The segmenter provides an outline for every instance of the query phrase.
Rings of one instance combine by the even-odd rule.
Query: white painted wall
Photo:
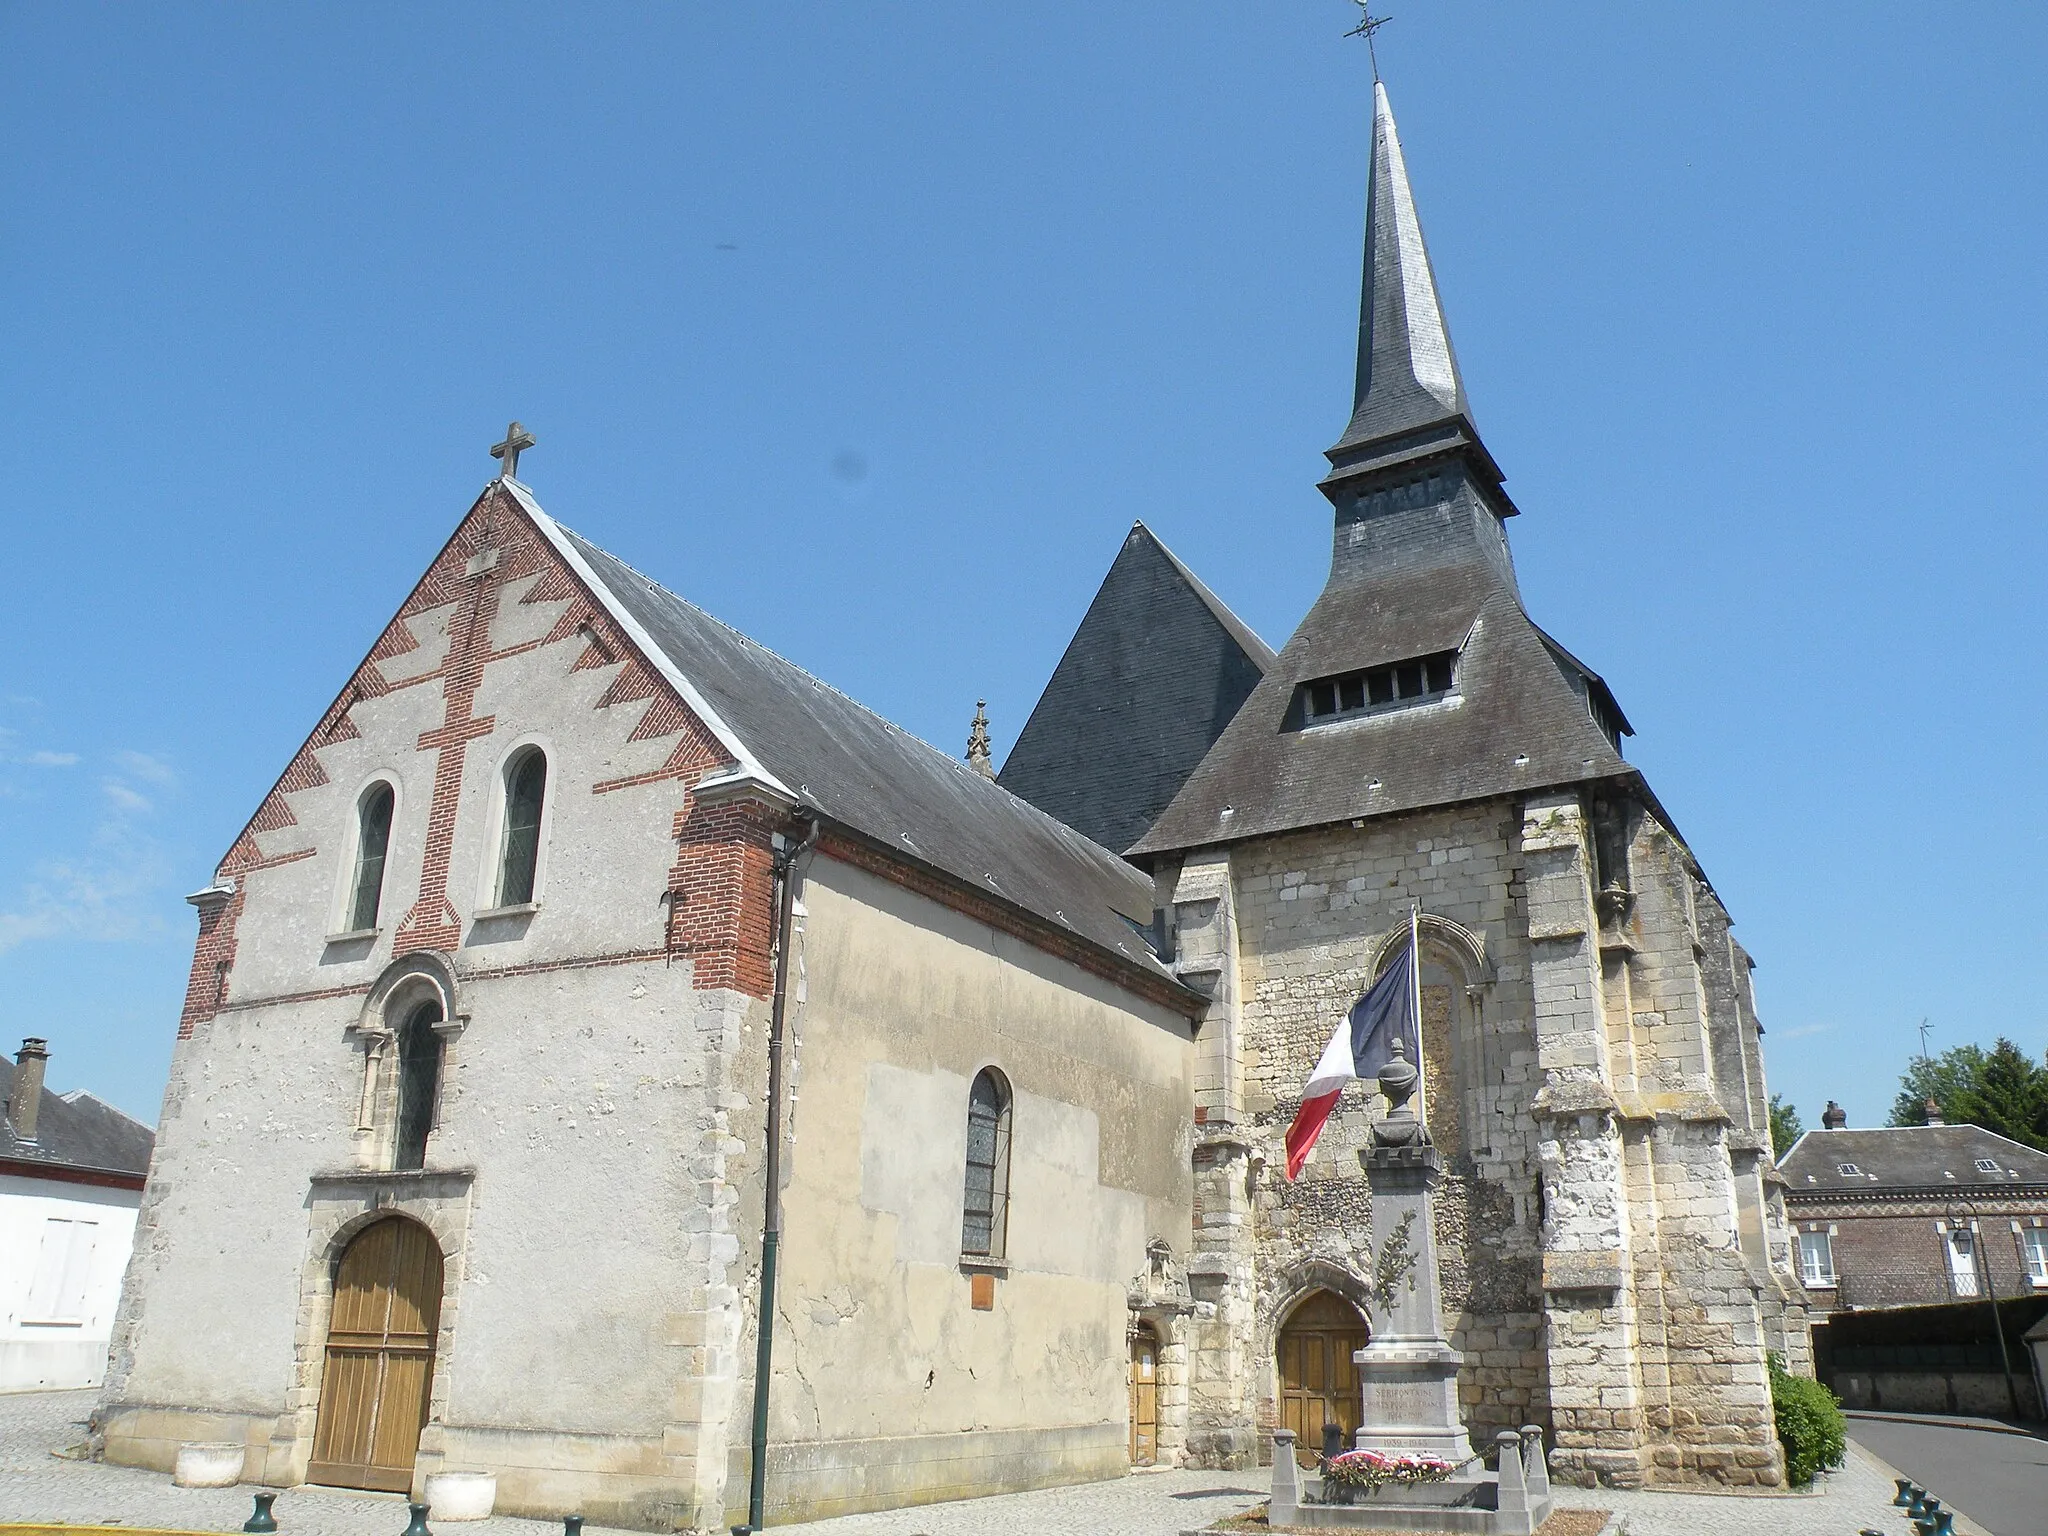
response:
[[[0,1392],[81,1388],[100,1385],[105,1367],[111,1328],[132,1243],[140,1192],[0,1174]]]

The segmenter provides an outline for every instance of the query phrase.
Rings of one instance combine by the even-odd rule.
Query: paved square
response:
[[[775,1529],[793,1536],[1176,1536],[1264,1500],[1269,1475],[1261,1472],[1162,1471],[1093,1484],[877,1513]],[[236,1531],[252,1510],[251,1489],[193,1490],[175,1488],[163,1474],[62,1459],[50,1453],[81,1441],[94,1392],[0,1394],[0,1520]],[[1562,1506],[1610,1508],[1627,1517],[1631,1536],[1748,1536],[1765,1527],[1775,1536],[1848,1536],[1869,1527],[1891,1536],[1912,1536],[1910,1524],[1888,1503],[1893,1491],[1882,1464],[1852,1444],[1849,1465],[1815,1494],[1784,1496],[1557,1490]],[[303,1488],[282,1491],[275,1509],[281,1536],[400,1536],[408,1519],[400,1496]],[[475,1536],[557,1536],[558,1523],[501,1518],[442,1528]]]

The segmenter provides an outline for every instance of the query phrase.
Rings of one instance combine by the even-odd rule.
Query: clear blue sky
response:
[[[1331,513],[1312,485],[1348,411],[1369,92],[1344,0],[1139,4],[42,6],[0,7],[0,397],[8,602],[0,610],[0,1039],[49,1035],[53,1077],[154,1117],[168,1063],[195,919],[185,904],[493,468],[485,450],[515,415],[540,436],[522,472],[556,516],[926,738],[959,752],[977,695],[1008,745],[1133,519],[1141,517],[1276,645],[1324,579]],[[1831,1094],[1862,1124],[1881,1117],[1924,1015],[1938,1047],[2006,1032],[2039,1053],[2047,1010],[2033,985],[2044,944],[2041,428],[2048,384],[2048,7],[1535,4],[1393,1],[1379,48],[1477,417],[1524,513],[1510,528],[1533,615],[1609,678],[1641,734],[1630,745],[1757,953],[1770,1076],[1813,1122]]]

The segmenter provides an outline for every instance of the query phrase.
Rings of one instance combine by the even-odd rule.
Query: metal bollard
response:
[[[278,1528],[272,1512],[272,1506],[277,1496],[277,1492],[260,1492],[253,1495],[254,1503],[254,1513],[241,1529],[246,1533],[275,1533]]]
[[[1945,1510],[1937,1512],[1932,1536],[1954,1536],[1953,1525],[1954,1516],[1952,1512]]]
[[[433,1536],[426,1522],[429,1506],[423,1503],[409,1503],[410,1523],[401,1536]]]
[[[1897,1494],[1892,1502],[1895,1507],[1908,1508],[1914,1501],[1917,1486],[1909,1479],[1895,1479]]]
[[[568,1515],[564,1517],[564,1536],[582,1536],[584,1517],[580,1515]]]
[[[1908,1488],[1910,1496],[1906,1507],[1908,1518],[1916,1521],[1924,1515],[1926,1508],[1925,1501],[1927,1496],[1925,1489],[1916,1484],[1909,1483]]]

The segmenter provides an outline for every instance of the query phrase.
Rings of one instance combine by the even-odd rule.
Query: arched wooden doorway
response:
[[[1130,1434],[1129,1459],[1133,1466],[1148,1466],[1156,1463],[1158,1438],[1158,1378],[1159,1346],[1157,1336],[1149,1326],[1139,1325],[1130,1333]]]
[[[1296,1434],[1297,1458],[1304,1466],[1313,1466],[1322,1446],[1324,1424],[1340,1424],[1348,1448],[1361,1424],[1361,1391],[1353,1354],[1366,1346],[1370,1330],[1352,1304],[1326,1289],[1309,1294],[1294,1308],[1279,1332],[1277,1352],[1280,1387],[1279,1424]]]
[[[424,1227],[403,1218],[386,1218],[366,1227],[350,1242],[337,1268],[315,1437],[308,1479],[315,1483],[402,1492],[410,1488],[420,1432],[426,1420],[443,1283],[443,1262],[437,1244]]]

